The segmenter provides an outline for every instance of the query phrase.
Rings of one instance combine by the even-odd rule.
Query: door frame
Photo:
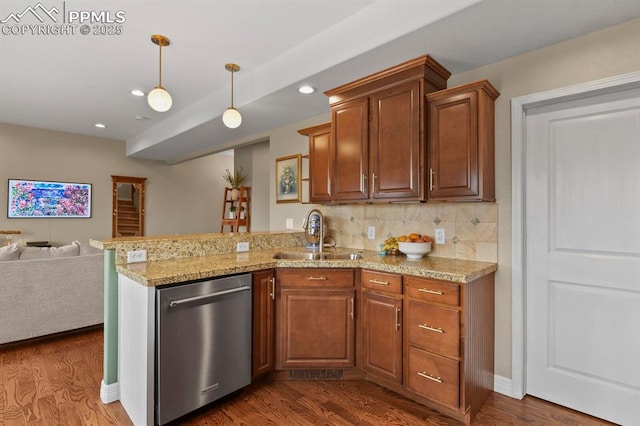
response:
[[[511,99],[511,158],[512,212],[512,339],[511,396],[520,399],[527,394],[526,383],[526,282],[525,271],[526,248],[525,229],[526,219],[525,215],[526,149],[526,120],[527,110],[531,108],[565,102],[623,90],[640,88],[640,71],[626,74],[518,97]]]

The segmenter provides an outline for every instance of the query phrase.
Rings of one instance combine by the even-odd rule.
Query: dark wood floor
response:
[[[119,402],[104,405],[100,400],[99,394],[103,365],[103,333],[99,328],[26,343],[0,346],[0,425],[130,425],[131,423]],[[182,419],[179,424],[198,425],[459,425],[460,423],[372,383],[365,381],[289,381],[266,380],[255,383],[230,397]],[[475,418],[474,425],[603,425],[610,424],[532,397],[527,397],[520,401],[494,393]]]

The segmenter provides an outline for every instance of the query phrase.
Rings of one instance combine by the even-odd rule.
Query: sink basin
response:
[[[307,252],[294,252],[286,253],[277,253],[272,257],[275,259],[298,260],[357,260],[362,259],[362,255],[358,253],[329,253]]]

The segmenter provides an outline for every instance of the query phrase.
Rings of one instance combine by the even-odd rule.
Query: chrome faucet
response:
[[[304,222],[303,227],[305,230],[305,235],[307,240],[313,248],[317,245],[319,253],[322,253],[324,244],[324,218],[322,212],[317,209],[313,209],[308,212]],[[308,244],[307,248],[309,248]]]

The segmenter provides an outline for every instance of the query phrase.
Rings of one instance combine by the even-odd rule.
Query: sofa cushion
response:
[[[71,257],[80,255],[80,244],[77,240],[70,244],[59,247],[25,247],[20,249],[20,260],[28,260],[48,258]]]
[[[19,256],[19,249],[17,244],[15,243],[14,243],[7,246],[1,247],[0,250],[0,261],[7,261],[18,260]]]

